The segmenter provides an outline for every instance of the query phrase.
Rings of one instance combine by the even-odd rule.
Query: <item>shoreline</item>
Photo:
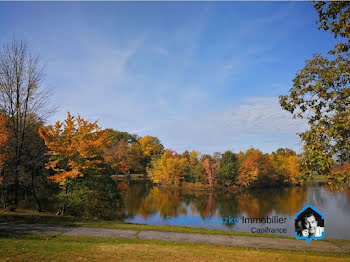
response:
[[[153,225],[129,223],[119,220],[110,221],[106,220],[85,220],[80,218],[68,216],[56,216],[55,214],[46,212],[42,214],[32,210],[26,210],[14,212],[11,212],[0,210],[0,224],[6,223],[27,224],[46,224],[79,227],[88,227],[106,229],[138,230],[139,231],[156,231],[180,233],[197,233],[211,235],[225,235],[234,236],[257,237],[271,238],[288,239],[295,239],[295,237],[272,234],[256,233],[244,232],[228,231],[198,227],[177,226],[167,225]],[[326,241],[331,242],[338,241],[345,242],[350,244],[350,240],[344,239],[321,239],[320,241]]]
[[[149,177],[142,174],[130,174],[130,176],[126,175],[113,175],[114,179],[119,182],[123,181],[138,182],[144,181],[160,188],[166,189],[179,190],[207,191],[209,192],[219,190],[236,193],[238,192],[254,190],[276,188],[280,188],[298,186],[302,186],[308,183],[323,183],[327,181],[326,178],[318,177],[304,181],[302,181],[296,184],[289,184],[285,183],[268,186],[264,185],[251,187],[241,187],[236,184],[229,187],[227,186],[213,185],[215,186],[205,185],[200,183],[196,183],[184,182],[178,185],[168,184],[161,184],[153,183]]]

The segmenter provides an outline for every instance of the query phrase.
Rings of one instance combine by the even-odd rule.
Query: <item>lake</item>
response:
[[[140,181],[123,182],[118,186],[122,187],[127,215],[125,222],[155,225],[174,225],[206,228],[240,232],[249,232],[263,230],[267,227],[271,229],[276,229],[279,235],[294,236],[294,215],[306,205],[312,205],[325,215],[325,238],[334,239],[350,239],[350,191],[348,187],[342,192],[332,192],[325,182],[313,182],[306,185],[280,188],[257,189],[243,192],[205,191],[198,191],[166,189],[153,186],[148,180]],[[284,223],[243,223],[242,218],[265,218],[268,217]]]

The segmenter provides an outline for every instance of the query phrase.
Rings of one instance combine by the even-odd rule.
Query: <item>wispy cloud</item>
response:
[[[283,111],[278,103],[278,99],[274,97],[263,97],[261,98],[248,98],[244,102],[237,106],[230,106],[220,110],[197,116],[196,118],[192,118],[180,121],[175,121],[162,126],[154,131],[166,141],[170,146],[174,145],[176,149],[198,149],[198,147],[207,152],[220,151],[231,149],[239,149],[246,150],[250,145],[260,147],[262,143],[269,150],[275,150],[282,145],[289,146],[298,151],[299,139],[296,133],[303,131],[306,127],[305,121],[292,119],[291,115]]]

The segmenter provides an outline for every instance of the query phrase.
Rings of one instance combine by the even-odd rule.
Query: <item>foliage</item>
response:
[[[111,146],[106,148],[103,155],[105,163],[109,164],[114,171],[117,172],[127,172],[131,169],[130,168],[127,162],[127,156],[128,144],[126,140],[122,139],[120,141],[115,144]]]
[[[145,173],[146,160],[143,154],[143,152],[141,146],[138,142],[133,142],[128,148],[126,153],[126,157],[128,165],[130,171],[134,173]]]
[[[43,127],[39,129],[40,136],[44,139],[46,146],[50,149],[49,154],[51,156],[50,161],[46,164],[46,168],[52,170],[56,173],[50,178],[56,181],[64,184],[68,178],[75,178],[79,176],[83,176],[85,171],[89,169],[98,169],[98,165],[102,163],[102,158],[103,148],[111,142],[105,132],[100,129],[96,122],[91,123],[79,116],[75,118],[68,112],[66,120],[62,123],[58,120],[54,126]]]
[[[211,187],[215,185],[217,181],[216,181],[218,173],[220,166],[220,162],[216,158],[209,156],[204,156],[202,162],[202,172],[204,181],[203,182],[210,185]]]
[[[158,158],[163,154],[164,150],[164,148],[160,141],[157,137],[149,136],[144,136],[139,139],[138,142],[140,144],[147,162],[147,164],[150,163],[151,160]]]
[[[342,184],[343,182],[348,183],[350,182],[350,163],[345,163],[344,165],[338,166],[332,168],[330,173],[327,177],[329,182],[327,183],[330,185],[331,189],[335,189],[339,191],[343,191],[344,188],[343,188]]]
[[[9,131],[7,127],[8,120],[0,111],[0,172],[2,171],[4,163],[8,158],[8,153],[7,149],[9,137]],[[1,180],[0,183],[1,185]]]
[[[118,143],[122,140],[124,140],[129,143],[133,143],[136,142],[135,135],[132,135],[127,132],[119,131],[111,129],[105,129],[106,132],[108,137],[111,139],[111,146],[112,146]]]
[[[115,181],[106,173],[97,174],[88,172],[83,178],[78,178],[71,180],[67,194],[64,192],[60,192],[59,199],[66,204],[66,213],[75,216],[86,218],[93,218],[112,219],[117,217],[118,213],[123,206],[123,202],[117,188]]]
[[[238,175],[238,167],[239,169],[238,163],[238,159],[234,153],[230,151],[226,151],[221,157],[220,162],[220,168],[218,174],[218,182],[223,185],[224,184],[231,185],[236,182]]]
[[[350,37],[350,27],[349,23],[350,15],[350,3],[345,1],[333,1],[329,2],[323,1],[315,1],[314,6],[318,13],[318,17],[319,29],[322,29],[326,31],[330,30],[333,35],[334,33],[335,38],[339,36],[345,38]]]
[[[104,150],[103,156],[106,163],[111,166],[111,167],[115,173],[130,173],[128,172],[137,173],[145,173],[145,167],[147,159],[145,157],[142,150],[141,145],[137,142],[128,143],[126,140],[122,139],[120,141],[108,147]]]
[[[275,170],[278,174],[283,180],[284,183],[291,184],[298,184],[302,175],[301,170],[300,158],[296,155],[294,151],[287,148],[285,149],[280,148],[274,153],[270,154],[270,159],[273,165]]]
[[[190,152],[186,150],[186,151],[181,154],[181,157],[186,158],[188,162],[188,165],[185,170],[185,181],[187,182],[194,183],[201,182],[202,180],[202,164],[199,160],[200,152],[196,151],[192,151]]]
[[[238,184],[243,187],[269,186],[277,184],[281,181],[277,174],[268,156],[269,155],[265,155],[259,150],[253,148],[248,150],[247,150],[245,159],[242,163],[239,169]]]
[[[188,160],[184,157],[170,151],[165,151],[161,157],[152,161],[152,168],[147,168],[147,172],[154,183],[161,184],[173,184],[177,185],[184,181],[185,177],[185,171],[188,166]]]
[[[6,209],[6,204],[5,189],[7,182],[7,171],[5,174],[5,163],[8,158],[9,158],[8,149],[9,131],[7,127],[8,120],[0,111],[0,175],[1,195],[1,200],[3,203],[4,209]]]
[[[293,86],[290,90],[288,95],[280,96],[280,103],[282,108],[293,114],[294,117],[303,118],[307,118],[310,129],[300,134],[301,139],[304,143],[303,150],[302,166],[306,175],[310,176],[315,171],[322,175],[328,175],[330,171],[335,164],[343,164],[350,161],[350,59],[349,46],[350,26],[349,22],[350,6],[349,2],[325,2],[321,1],[314,4],[319,16],[319,21],[320,29],[326,30],[330,30],[335,37],[339,36],[347,40],[347,43],[340,43],[336,45],[334,49],[329,52],[329,56],[325,57],[321,55],[314,55],[312,59],[307,61],[305,66],[296,76],[293,81]],[[347,180],[346,176],[341,176],[345,180],[337,182],[342,183]],[[335,182],[335,180],[330,180],[330,182]]]

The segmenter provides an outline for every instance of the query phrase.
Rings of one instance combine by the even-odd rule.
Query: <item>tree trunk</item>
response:
[[[34,197],[36,201],[38,206],[37,210],[39,211],[37,212],[42,212],[42,208],[40,200],[38,196],[37,195],[35,187],[35,172],[32,172],[32,179],[31,184],[33,197]]]
[[[4,169],[2,169],[1,172],[1,176],[3,179],[1,187],[1,198],[3,203],[3,207],[5,211],[7,207],[6,198],[6,193],[4,178],[5,174],[4,173]]]
[[[69,206],[65,203],[67,202],[64,202],[62,207],[57,211],[56,215],[60,215],[58,216],[64,215],[64,214],[66,211],[68,207]],[[68,182],[66,182],[65,193],[67,196],[68,192]],[[66,201],[65,199],[64,201]]]

